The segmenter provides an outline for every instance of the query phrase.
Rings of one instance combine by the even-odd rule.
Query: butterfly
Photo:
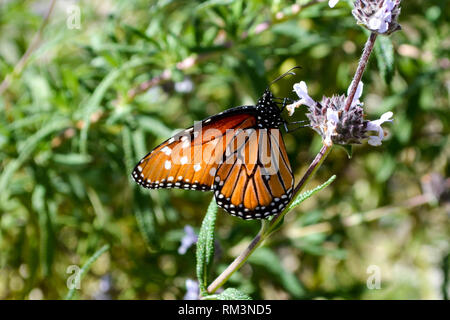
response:
[[[229,109],[207,118],[176,134],[155,148],[138,162],[132,173],[132,178],[141,186],[149,189],[170,188],[178,188],[190,190],[213,191],[217,204],[232,215],[245,219],[263,219],[281,212],[287,205],[293,196],[294,178],[285,147],[279,128],[287,123],[280,115],[286,103],[275,97],[268,87],[256,104],[236,107]]]

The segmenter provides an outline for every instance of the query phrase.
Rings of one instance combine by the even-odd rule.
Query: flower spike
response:
[[[359,83],[352,102],[347,112],[345,109],[345,102],[347,97],[344,95],[337,95],[330,97],[323,97],[320,102],[316,102],[308,95],[306,83],[302,81],[294,85],[294,90],[300,99],[287,107],[291,115],[298,106],[303,105],[307,105],[309,112],[307,114],[311,127],[322,136],[323,143],[327,146],[334,144],[348,145],[349,144],[360,144],[364,140],[368,139],[368,143],[374,146],[379,146],[384,138],[384,133],[381,124],[392,121],[393,112],[388,112],[382,115],[380,119],[372,121],[365,120],[360,98],[363,90],[363,82]]]
[[[354,8],[352,12],[358,23],[364,26],[372,32],[379,34],[388,35],[396,31],[401,30],[401,28],[397,20],[400,13],[400,4],[401,0],[356,0],[354,3]]]

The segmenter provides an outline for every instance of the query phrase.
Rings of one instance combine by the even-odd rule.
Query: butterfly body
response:
[[[273,100],[273,95],[270,90],[266,90],[261,98],[259,99],[255,108],[257,115],[257,127],[265,129],[275,128],[279,128],[285,121],[281,117],[281,112],[278,106]]]
[[[242,106],[229,109],[205,119],[171,137],[145,156],[136,166],[132,174],[133,179],[141,186],[152,189],[165,188],[178,188],[190,190],[213,191],[217,204],[231,214],[244,219],[261,219],[277,213],[284,209],[292,197],[294,179],[279,128],[284,123],[278,105],[274,102],[272,93],[267,89],[255,106]]]

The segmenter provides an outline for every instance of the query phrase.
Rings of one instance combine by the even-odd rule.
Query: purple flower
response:
[[[360,98],[363,90],[363,82],[359,83],[351,104],[348,110],[345,109],[346,96],[344,95],[322,98],[321,102],[314,101],[308,94],[307,85],[302,81],[294,85],[294,90],[300,99],[286,107],[291,116],[300,105],[307,105],[309,112],[306,116],[309,118],[311,127],[322,136],[323,143],[329,146],[334,143],[343,145],[348,144],[360,144],[363,140],[367,139],[369,144],[375,146],[379,146],[384,138],[384,132],[381,126],[384,122],[392,122],[393,112],[388,112],[382,115],[380,119],[372,121],[365,120]]]
[[[111,300],[111,295],[110,291],[112,290],[112,279],[111,275],[107,274],[108,275],[105,275],[101,278],[99,283],[99,287],[97,291],[94,295],[94,299],[97,300]]]
[[[191,246],[197,242],[198,238],[193,229],[190,225],[185,225],[184,230],[185,234],[181,241],[181,244],[179,248],[178,247],[178,252],[180,255],[184,255]]]
[[[188,78],[186,78],[180,82],[175,82],[174,88],[176,92],[181,93],[188,93],[192,91],[194,86],[192,81]]]
[[[187,279],[185,283],[186,287],[186,293],[183,299],[186,300],[198,300],[199,298],[199,289],[198,282],[191,279]]]
[[[394,7],[394,2],[391,0],[385,0],[381,8],[375,12],[375,14],[371,17],[369,21],[369,25],[368,25],[370,29],[378,31],[380,33],[385,33],[388,29],[389,24],[392,20],[392,11]]]
[[[384,138],[384,132],[381,126],[384,122],[392,122],[393,120],[391,119],[393,115],[393,113],[389,111],[389,112],[384,113],[380,118],[380,119],[372,121],[368,121],[366,130],[368,131],[372,131],[377,133],[377,135],[373,136],[369,136],[368,143],[373,146],[378,146],[382,144],[381,142]]]
[[[299,83],[294,84],[293,89],[294,87],[294,91],[300,98],[301,99],[287,106],[286,107],[290,115],[291,116],[292,116],[296,108],[297,108],[302,105],[307,105],[308,107],[312,107],[317,103],[308,95],[308,91],[306,83],[303,80]]]
[[[401,28],[397,21],[400,13],[400,4],[401,0],[356,0],[354,3],[354,8],[352,12],[358,23],[362,25],[371,31],[380,34],[388,35],[396,31],[401,29]]]
[[[352,107],[356,106],[358,104],[362,105],[362,104],[359,99],[362,95],[363,87],[364,86],[362,81],[360,81],[358,85],[354,96],[352,101],[351,106]],[[347,91],[347,95],[350,94],[350,90],[353,85],[353,80]]]

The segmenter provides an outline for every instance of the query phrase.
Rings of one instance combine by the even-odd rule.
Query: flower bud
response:
[[[356,18],[357,22],[373,32],[380,34],[388,35],[398,30],[401,30],[401,26],[399,25],[397,20],[400,13],[400,4],[401,0],[356,0],[354,3],[354,8],[352,11],[353,16]]]

